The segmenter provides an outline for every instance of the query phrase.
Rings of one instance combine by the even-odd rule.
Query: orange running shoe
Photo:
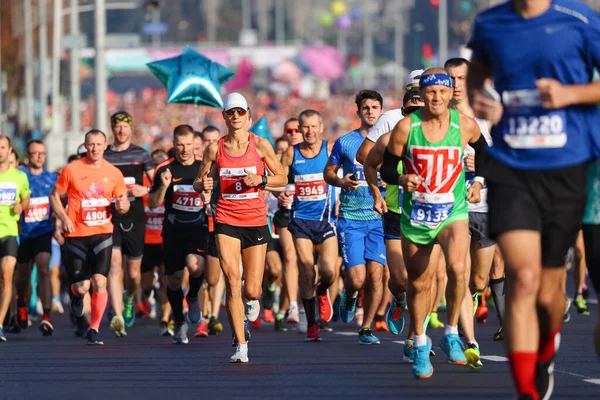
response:
[[[265,323],[273,323],[275,322],[275,318],[272,310],[265,309],[263,312],[263,319]]]
[[[486,323],[487,317],[488,319],[489,310],[487,306],[486,296],[485,293],[483,295],[479,295],[479,303],[476,312],[476,319],[478,323]]]
[[[384,332],[389,332],[389,329],[385,321],[381,320],[382,321],[375,321],[375,331],[377,332],[386,331]]]
[[[208,325],[207,323],[203,318],[198,324],[196,333],[195,334],[196,337],[208,337]]]

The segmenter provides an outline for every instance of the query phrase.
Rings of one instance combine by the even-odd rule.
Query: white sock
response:
[[[445,327],[445,331],[444,335],[446,336],[450,334],[453,334],[458,335],[458,326],[450,326],[448,323]]]
[[[477,341],[473,340],[474,341],[469,341],[468,344],[474,344],[479,350],[479,346]]]
[[[423,333],[423,334],[414,336],[414,346],[416,347],[423,346],[427,345],[427,335]]]
[[[295,302],[290,302],[289,308],[291,308],[289,309],[296,307],[294,308],[298,308],[298,303],[294,301]]]
[[[239,344],[239,350],[242,351],[247,351],[248,345],[247,343],[243,344]]]

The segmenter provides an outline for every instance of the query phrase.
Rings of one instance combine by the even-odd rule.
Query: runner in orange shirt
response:
[[[66,250],[65,266],[71,283],[71,311],[75,317],[81,317],[84,311],[83,297],[92,286],[90,327],[86,334],[88,345],[104,345],[98,337],[98,331],[108,300],[108,294],[106,287],[111,258],[113,228],[111,210],[111,201],[114,197],[116,211],[123,214],[128,212],[130,205],[126,195],[126,188],[123,175],[118,169],[103,159],[104,152],[107,146],[106,134],[98,130],[90,130],[85,136],[86,156],[67,165],[62,171],[50,196],[50,201],[58,219],[56,226],[56,236],[60,243],[64,242]],[[65,195],[69,196],[67,210],[63,207],[61,199]]]

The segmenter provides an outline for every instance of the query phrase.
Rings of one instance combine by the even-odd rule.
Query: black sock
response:
[[[321,283],[317,286],[317,290],[316,291],[318,296],[322,296],[326,295],[328,289],[330,285],[323,282],[319,282]]]
[[[181,288],[174,290],[167,288],[167,297],[172,309],[173,314],[174,318],[174,321],[179,322],[184,322],[183,307],[183,292]]]
[[[497,315],[502,323],[504,315],[505,307],[505,278],[503,277],[498,279],[490,279],[490,286],[492,293],[493,298],[496,306]]]
[[[152,293],[153,289],[151,289],[147,290],[143,289],[143,295],[146,300],[149,299]]]
[[[302,299],[306,315],[307,321],[308,326],[312,326],[316,324],[315,314],[316,308],[316,298],[314,297],[310,299]]]
[[[189,289],[187,295],[190,298],[196,298],[198,297],[198,293],[202,285],[204,277],[204,275],[203,274],[198,277],[194,277],[190,275],[189,280]]]
[[[384,321],[385,317],[381,315],[375,315],[374,320],[377,321]]]

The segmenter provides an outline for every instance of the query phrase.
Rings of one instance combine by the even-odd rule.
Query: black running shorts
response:
[[[109,271],[112,253],[112,234],[102,234],[85,237],[71,237],[65,239],[65,258],[64,262],[70,283],[75,283],[88,280],[95,274],[99,274],[106,277]]]
[[[188,254],[194,254],[206,258],[206,254],[208,238],[208,229],[206,225],[196,225],[185,227],[164,225],[162,234],[163,238],[163,244],[165,271],[165,275],[172,275],[183,270],[186,266],[186,259]]]
[[[7,256],[11,256],[16,258],[18,254],[18,249],[19,247],[16,236],[7,236],[0,239],[0,259]]]
[[[151,272],[156,267],[158,267],[164,263],[163,248],[161,244],[146,244],[144,247],[144,252],[142,260],[141,268],[141,272],[144,273]]]
[[[237,227],[221,223],[217,223],[215,226],[215,234],[229,236],[241,241],[241,250],[254,246],[266,244],[270,241],[271,235],[267,225],[256,227]]]
[[[35,260],[38,254],[43,253],[52,253],[52,241],[53,233],[51,232],[40,236],[26,239],[22,238],[20,239],[20,243],[18,251],[17,260],[19,264],[27,264]]]
[[[135,221],[114,222],[113,240],[113,248],[117,248],[121,249],[122,254],[127,256],[130,259],[141,259],[144,252],[145,222],[145,220],[140,221]]]

